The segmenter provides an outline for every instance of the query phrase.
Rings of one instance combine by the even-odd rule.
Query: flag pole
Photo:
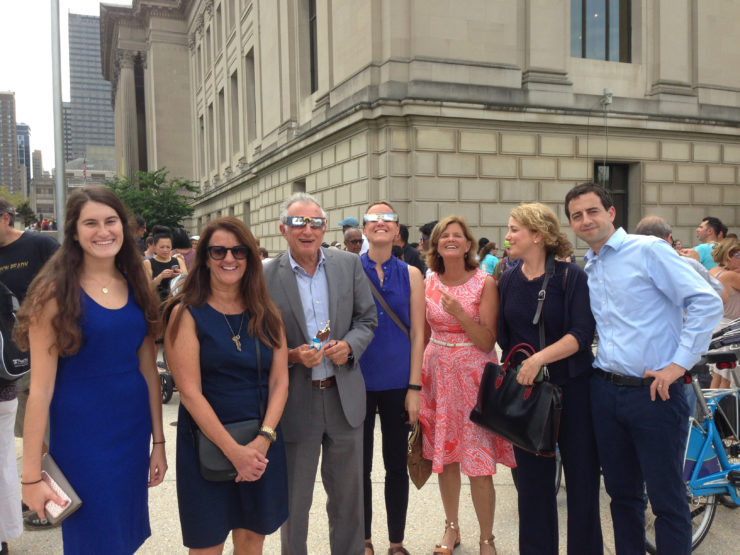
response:
[[[64,240],[64,230],[66,195],[64,180],[65,176],[65,164],[63,150],[62,96],[61,70],[59,0],[51,0],[52,63],[53,99],[55,156],[55,205],[58,224],[57,238],[60,243]]]

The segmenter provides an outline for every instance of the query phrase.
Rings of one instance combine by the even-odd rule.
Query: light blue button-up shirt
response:
[[[594,365],[605,371],[640,377],[648,370],[660,370],[672,362],[686,369],[690,369],[707,349],[713,330],[723,315],[723,304],[719,296],[696,271],[682,261],[666,241],[653,237],[630,235],[619,227],[596,255],[591,249],[585,255],[591,306],[596,322],[599,339],[597,356]]]
[[[328,283],[325,268],[326,260],[323,251],[319,248],[319,260],[316,270],[313,275],[309,275],[293,258],[288,249],[288,254],[290,263],[295,275],[309,337],[315,337],[318,332],[325,327],[330,318]],[[333,363],[325,356],[319,365],[312,368],[312,380],[319,380],[327,378],[335,374]]]

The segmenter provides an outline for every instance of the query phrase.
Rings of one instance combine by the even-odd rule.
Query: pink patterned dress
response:
[[[420,418],[423,435],[423,456],[433,461],[433,472],[441,473],[445,464],[460,462],[462,475],[471,476],[483,476],[495,474],[497,463],[512,467],[516,466],[512,446],[508,441],[471,422],[469,415],[476,402],[483,369],[487,361],[496,361],[495,350],[486,354],[473,344],[457,320],[441,307],[441,291],[445,291],[455,296],[464,308],[475,320],[479,322],[479,308],[484,282],[488,274],[484,271],[478,270],[465,284],[450,287],[442,284],[437,273],[432,273],[427,279],[425,295],[426,299],[426,316],[432,331],[431,339],[426,347],[423,360]],[[431,340],[459,344],[470,343],[466,346],[450,346],[437,344]]]

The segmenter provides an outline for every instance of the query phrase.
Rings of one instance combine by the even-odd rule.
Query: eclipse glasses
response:
[[[398,222],[399,218],[397,213],[381,213],[383,214],[375,213],[370,214],[366,214],[362,217],[365,223],[382,221],[385,222]]]

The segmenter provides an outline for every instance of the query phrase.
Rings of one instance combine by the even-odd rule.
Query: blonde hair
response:
[[[433,271],[438,274],[444,273],[444,262],[437,249],[441,235],[448,226],[454,223],[460,225],[466,238],[471,244],[465,256],[465,270],[471,270],[476,269],[478,265],[475,259],[475,252],[472,247],[476,242],[468,226],[463,218],[455,215],[451,215],[443,219],[436,224],[430,236],[430,244],[426,258],[426,265]]]
[[[559,258],[564,258],[570,255],[573,251],[572,245],[565,234],[560,230],[560,226],[556,214],[547,206],[541,203],[530,203],[523,204],[513,209],[510,214],[511,217],[531,232],[535,233],[539,232],[542,236],[542,240],[547,253],[552,253]]]
[[[721,266],[726,267],[729,263],[731,258],[736,252],[740,251],[740,243],[737,239],[731,238],[727,238],[716,244],[712,250],[711,255],[714,261]]]

